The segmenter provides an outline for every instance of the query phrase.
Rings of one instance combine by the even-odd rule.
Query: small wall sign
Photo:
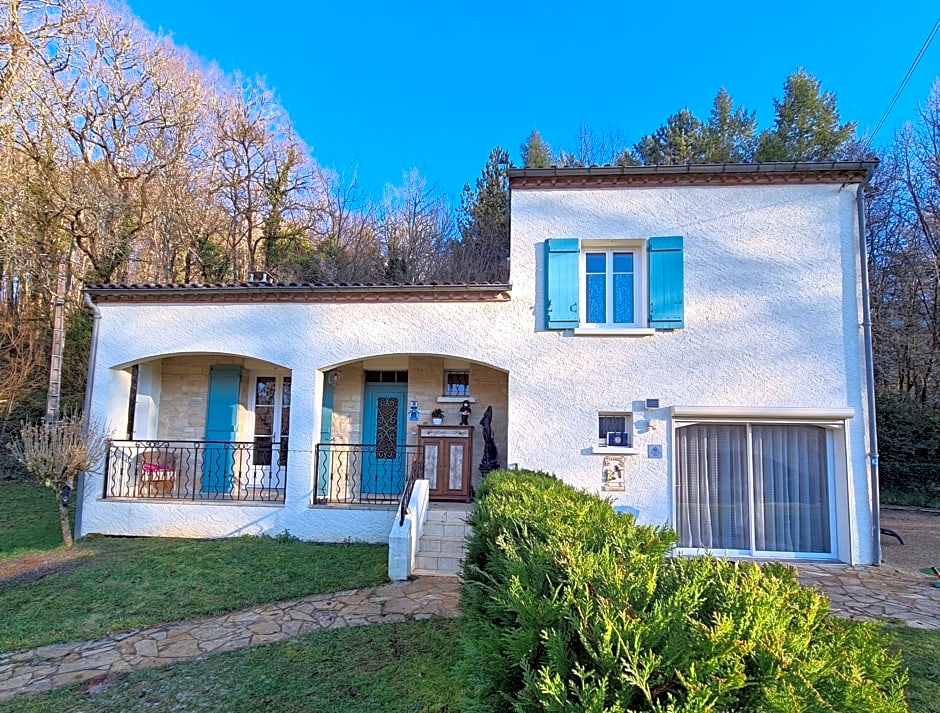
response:
[[[603,466],[603,475],[602,490],[607,491],[625,491],[625,456],[619,455],[610,455],[604,457]]]
[[[663,446],[660,444],[649,444],[647,448],[648,452],[648,459],[661,459],[663,456]]]

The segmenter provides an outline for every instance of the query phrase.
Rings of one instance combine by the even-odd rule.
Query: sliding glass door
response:
[[[676,427],[676,523],[680,547],[733,555],[804,556],[832,556],[832,451],[830,431],[821,426],[804,424],[694,423]]]

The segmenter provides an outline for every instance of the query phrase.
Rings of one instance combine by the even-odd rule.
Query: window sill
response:
[[[593,446],[590,452],[595,455],[637,455],[641,452],[637,449],[632,447],[602,446]]]
[[[652,328],[626,328],[604,327],[578,327],[573,330],[574,336],[650,336],[655,334],[656,330]]]
[[[435,399],[439,403],[463,403],[463,401],[467,401],[470,403],[476,403],[476,398],[469,396],[439,396]]]

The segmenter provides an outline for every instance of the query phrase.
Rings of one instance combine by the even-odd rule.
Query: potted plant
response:
[[[432,411],[431,416],[432,424],[436,425],[440,425],[443,423],[444,413],[442,409],[437,408]]]

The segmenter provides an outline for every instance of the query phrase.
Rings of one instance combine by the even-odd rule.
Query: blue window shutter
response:
[[[577,327],[579,323],[579,239],[546,239],[545,244],[545,316],[547,329],[565,329]]]
[[[649,326],[658,329],[674,329],[684,327],[684,287],[683,264],[683,238],[679,236],[649,238],[647,246],[649,265]]]

